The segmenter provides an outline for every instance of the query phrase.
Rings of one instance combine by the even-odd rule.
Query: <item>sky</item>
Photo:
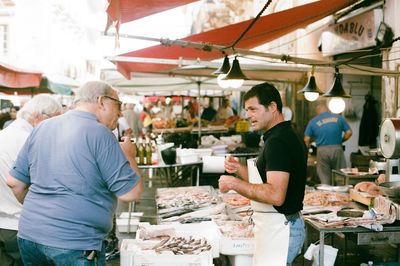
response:
[[[103,57],[116,55],[154,45],[158,45],[159,43],[122,38],[119,39],[120,48],[116,47],[114,37],[105,36],[100,33],[105,30],[107,0],[34,0],[16,0],[15,15],[10,24],[10,41],[11,39],[9,62],[21,68],[41,71],[45,73],[61,74],[70,74],[64,70],[70,68],[72,72],[87,68],[86,58],[96,66],[113,67],[113,63],[106,61]],[[121,25],[119,33],[156,38],[166,38],[175,39],[189,35],[191,24],[190,11],[194,4],[184,7],[180,7],[132,22]]]

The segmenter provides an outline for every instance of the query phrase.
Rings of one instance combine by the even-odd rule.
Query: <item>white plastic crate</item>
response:
[[[203,252],[199,254],[195,255],[176,255],[171,252],[156,253],[155,251],[151,250],[143,250],[137,245],[138,241],[134,239],[123,239],[120,250],[120,266],[164,266],[168,265],[181,266],[213,266],[212,259],[213,261],[212,255],[210,251]]]

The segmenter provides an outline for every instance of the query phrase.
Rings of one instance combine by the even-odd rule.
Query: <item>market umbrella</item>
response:
[[[66,95],[71,95],[73,94],[72,87],[70,86],[54,82],[50,80],[46,77],[42,77],[42,78],[38,86],[20,87],[14,87],[0,86],[0,92],[7,94],[29,95],[33,95],[43,93],[48,93]]]

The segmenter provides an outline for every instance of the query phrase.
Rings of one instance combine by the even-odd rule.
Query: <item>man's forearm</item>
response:
[[[11,189],[14,195],[18,201],[22,204],[23,204],[24,200],[29,188],[29,185],[26,184],[11,176],[8,176],[7,180],[7,184]]]

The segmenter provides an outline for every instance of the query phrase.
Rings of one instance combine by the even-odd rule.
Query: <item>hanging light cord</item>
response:
[[[230,46],[226,47],[227,48],[232,48],[234,51],[234,48],[236,45],[245,35],[252,27],[262,14],[269,5],[271,4],[272,0],[268,0],[267,2],[261,10],[257,15],[251,22],[249,25],[242,33]]]

